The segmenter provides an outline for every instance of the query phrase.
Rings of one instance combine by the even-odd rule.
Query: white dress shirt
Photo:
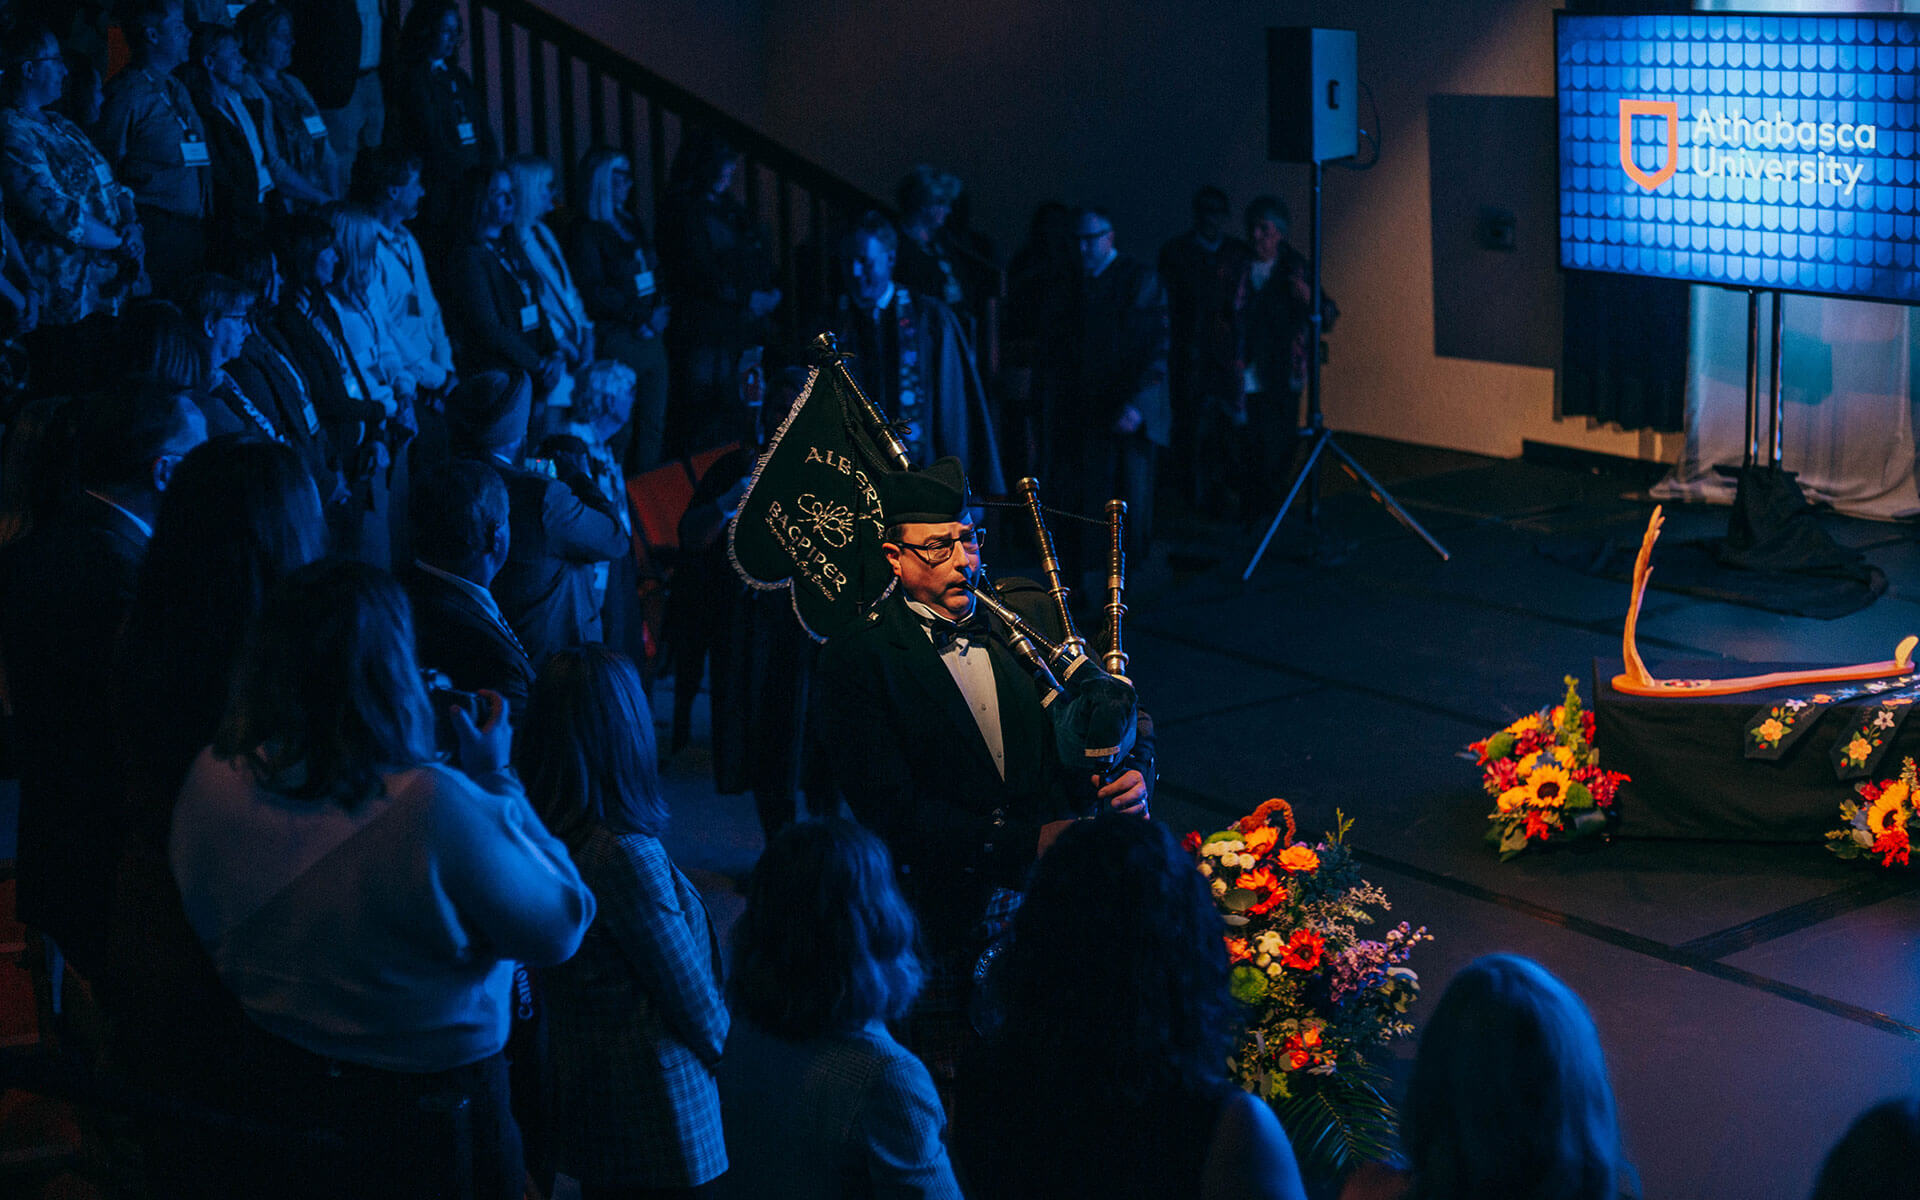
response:
[[[985,641],[961,635],[938,653],[964,698],[1001,777],[1005,779],[1005,758],[994,668]],[[932,641],[931,623],[954,623],[948,614],[910,599],[905,605],[922,619],[925,634]]]

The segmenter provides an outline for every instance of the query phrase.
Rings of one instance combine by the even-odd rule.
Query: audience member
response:
[[[901,233],[895,278],[914,295],[933,297],[962,312],[966,311],[969,289],[954,261],[954,253],[944,228],[962,189],[961,181],[952,174],[921,163],[908,173],[896,187],[896,199],[901,216]]]
[[[851,821],[836,819],[792,825],[773,841],[753,871],[744,913],[734,929],[731,997],[735,1019],[720,1067],[721,1112],[731,1169],[721,1180],[723,1196],[748,1198],[778,1195],[800,1200],[885,1196],[956,1200],[961,1195],[943,1139],[945,1117],[926,1067],[888,1034],[887,1023],[904,1017],[922,984],[914,918],[894,885],[894,865],[881,841]]]
[[[322,204],[341,197],[347,173],[339,164],[325,120],[305,84],[288,69],[293,61],[294,21],[289,10],[270,0],[257,0],[242,11],[236,26],[248,81],[266,102],[267,133],[277,150],[275,177],[287,199],[296,204]]]
[[[545,399],[548,408],[566,408],[572,393],[572,374],[593,361],[596,341],[595,328],[556,237],[543,219],[555,209],[555,174],[551,162],[538,156],[520,156],[507,164],[514,191],[512,231],[524,258],[533,270],[541,314],[567,371]]]
[[[1157,264],[1166,291],[1170,331],[1171,473],[1183,491],[1196,495],[1203,509],[1219,506],[1219,482],[1228,477],[1237,486],[1243,483],[1246,415],[1241,358],[1244,343],[1243,312],[1247,298],[1247,274],[1252,252],[1246,243],[1227,233],[1232,211],[1228,196],[1219,187],[1201,187],[1192,199],[1192,228],[1162,244]]]
[[[114,642],[133,602],[139,569],[168,482],[181,459],[207,437],[199,412],[182,395],[148,384],[78,401],[78,472],[62,502],[0,556],[0,653],[19,739],[20,799],[15,898],[21,921],[52,939],[83,975],[98,979],[106,951],[122,795],[114,765],[109,688]]]
[[[535,674],[526,651],[501,612],[489,588],[508,558],[511,534],[508,495],[500,476],[484,462],[452,461],[434,465],[414,477],[410,508],[414,562],[398,574],[412,605],[417,656],[422,665],[443,671],[461,691],[491,690],[503,696],[514,721],[522,719]]]
[[[895,272],[899,238],[890,222],[878,213],[868,213],[841,244],[841,259],[848,290],[838,298],[837,334],[839,347],[852,357],[848,365],[865,391],[893,421],[905,426],[901,438],[914,465],[921,468],[949,454],[960,459],[971,482],[989,496],[1006,493],[994,421],[975,362],[973,347],[952,309],[939,298],[896,285]]]
[[[564,841],[599,903],[598,916],[574,958],[541,974],[556,1076],[559,1167],[580,1181],[582,1198],[695,1195],[728,1168],[714,1071],[728,1035],[719,946],[699,892],[672,862],[660,840],[669,816],[657,772],[652,718],[639,675],[629,659],[602,646],[562,650],[542,667],[513,757],[536,807],[552,832]]]
[[[1435,1200],[1465,1200],[1496,1196],[1525,1200],[1613,1200],[1632,1177],[1622,1150],[1613,1095],[1596,1030],[1584,1004],[1567,986],[1533,961],[1510,955],[1487,955],[1467,965],[1449,982],[1423,1029],[1403,1111],[1402,1142],[1411,1174],[1409,1194]]]
[[[461,213],[462,223],[446,269],[446,311],[462,371],[519,370],[533,377],[542,398],[555,392],[566,375],[566,364],[539,306],[539,279],[514,236],[510,236],[515,207],[510,173],[502,167],[476,167],[466,177]]]
[[[196,756],[218,727],[243,632],[272,588],[290,572],[325,553],[325,537],[318,497],[292,450],[260,439],[229,436],[187,454],[169,481],[116,657],[112,686],[113,734],[125,783],[124,808],[112,831],[121,841],[110,933],[111,970],[100,998],[109,1018],[112,1056],[133,1083],[225,1109],[237,1104],[231,1061],[244,1019],[188,926],[165,854],[181,783]],[[139,1126],[145,1169],[155,1196],[212,1195],[207,1178],[230,1148],[224,1133],[160,1114]]]
[[[743,354],[762,341],[761,322],[780,304],[781,292],[771,286],[771,265],[747,212],[731,193],[741,157],[725,140],[708,131],[694,128],[686,133],[674,158],[666,201],[660,216],[660,261],[678,314],[667,330],[674,382],[671,388],[665,438],[666,457],[682,457],[692,451],[750,437],[751,416],[740,398],[740,371]]]
[[[454,1155],[426,1153],[422,1102],[446,1092],[466,1096],[473,1196],[519,1200],[525,1179],[519,1134],[509,1108],[504,1047],[513,1006],[514,961],[546,966],[572,956],[595,913],[595,901],[559,843],[544,831],[507,763],[512,729],[497,696],[484,723],[456,709],[460,771],[436,763],[432,713],[416,664],[406,599],[390,576],[364,564],[335,559],[298,572],[268,599],[236,668],[233,693],[213,743],[199,755],[180,794],[168,850],[188,920],[251,1023],[242,1054],[246,1111],[263,1119],[339,1132],[344,1148],[306,1160],[287,1148],[262,1154],[255,1183],[280,1195],[394,1197],[444,1194],[461,1178]]]
[[[630,545],[617,519],[590,479],[567,470],[564,464],[549,460],[545,465],[553,474],[521,468],[518,461],[529,430],[532,385],[523,374],[489,371],[465,378],[448,400],[448,418],[453,452],[491,465],[508,488],[511,533],[507,560],[491,585],[496,601],[536,667],[556,650],[601,639],[600,614],[592,599],[593,564],[628,553]]]
[[[128,40],[132,62],[110,80],[95,139],[111,167],[115,179],[132,190],[144,237],[146,271],[158,293],[169,293],[203,271],[207,246],[206,221],[213,211],[213,183],[208,136],[187,87],[171,73],[189,61],[191,35],[179,0],[128,0],[120,22]]]
[[[406,223],[417,215],[422,194],[418,158],[386,147],[363,152],[354,169],[352,200],[373,212],[378,222],[372,304],[383,316],[403,368],[416,384],[415,420],[419,433],[414,445],[415,458],[424,453],[428,461],[444,460],[447,454],[443,398],[456,381],[452,346],[429,275],[424,250]]]
[[[49,107],[59,100],[67,83],[67,68],[54,37],[41,26],[29,26],[0,39],[0,62],[5,72],[0,91],[7,103],[0,110],[0,191],[4,192],[9,223],[20,237],[39,326],[70,326],[97,312],[113,313],[139,278],[143,244],[132,192],[115,180],[111,165],[74,122]]]
[[[390,460],[384,426],[388,413],[349,347],[347,334],[330,294],[340,266],[334,227],[326,217],[296,213],[283,224],[280,260],[287,272],[286,293],[272,318],[290,358],[310,386],[315,407],[339,458],[352,498],[349,504],[334,511],[335,550],[378,565],[391,561],[386,470]]]
[[[452,59],[464,33],[461,10],[455,0],[419,0],[407,11],[400,37],[400,60],[393,76],[394,92],[389,98],[385,143],[420,157],[425,194],[421,216],[424,227],[442,241],[459,238],[463,213],[457,207],[458,191],[468,171],[499,161],[498,140],[488,121],[485,106],[467,73]]]
[[[209,274],[198,277],[188,287],[186,303],[197,334],[203,338],[210,373],[208,386],[200,398],[201,410],[211,437],[232,433],[252,433],[283,444],[291,442],[281,431],[279,421],[262,406],[224,369],[239,355],[251,328],[251,312],[257,296],[245,285],[225,276]]]
[[[623,471],[611,443],[616,432],[630,424],[634,400],[634,377],[631,369],[614,359],[601,359],[577,373],[572,405],[565,409],[551,409],[540,451],[543,457],[572,459],[568,466],[575,473],[591,479],[627,537],[632,535],[632,515]],[[596,602],[602,613],[602,641],[638,662],[644,661],[646,651],[644,623],[637,596],[637,564],[633,555],[626,552],[608,562],[594,564]]]
[[[1267,1103],[1235,1087],[1224,1071],[1243,1016],[1228,990],[1228,969],[1218,912],[1204,880],[1162,825],[1145,821],[1098,819],[1074,823],[1041,860],[991,980],[1002,1022],[975,1068],[962,1073],[956,1153],[969,1186],[994,1197],[1102,1196],[1305,1199],[1291,1147]]]
[[[207,137],[212,187],[212,228],[221,240],[260,241],[266,236],[269,213],[280,206],[273,172],[275,149],[269,138],[267,105],[242,92],[243,87],[250,91],[237,36],[228,24],[197,24],[192,36],[189,63],[176,73],[185,80]]]
[[[1909,1166],[1920,1152],[1920,1099],[1905,1097],[1881,1102],[1860,1115],[1828,1153],[1814,1187],[1811,1200],[1911,1200],[1920,1195],[1920,1186]]]
[[[662,338],[669,321],[669,305],[660,290],[644,224],[635,210],[632,164],[624,154],[607,148],[590,152],[581,165],[582,211],[570,230],[571,261],[579,288],[595,326],[599,353],[625,363],[635,374],[633,417],[629,426],[617,433],[616,451],[628,474],[644,473],[662,460],[670,369]]]
[[[380,406],[390,449],[395,450],[394,462],[399,462],[397,451],[411,430],[415,380],[406,370],[387,308],[374,303],[379,285],[377,255],[381,224],[371,211],[355,204],[332,205],[327,213],[334,231],[337,266],[326,294],[344,337],[354,367],[373,401]]]
[[[294,355],[271,316],[281,303],[284,287],[275,254],[264,246],[237,247],[227,257],[236,280],[251,290],[255,298],[239,354],[224,367],[237,389],[256,400],[304,462],[327,511],[330,528],[341,518],[338,511],[351,497],[343,465],[322,422],[313,387],[294,360]]]
[[[1281,488],[1289,477],[1300,419],[1299,402],[1307,383],[1312,326],[1311,263],[1287,242],[1290,219],[1286,203],[1272,196],[1260,196],[1248,204],[1245,217],[1253,252],[1245,317],[1244,383],[1250,434],[1249,460],[1250,486],[1246,488],[1242,511],[1258,517],[1277,507]],[[1321,297],[1323,332],[1331,328],[1339,310],[1322,288]]]
[[[337,196],[345,192],[349,174],[360,152],[383,145],[386,113],[381,77],[384,31],[381,0],[289,0],[293,24],[292,73],[308,87],[326,125],[336,175],[327,189]]]
[[[1074,512],[1095,513],[1112,497],[1127,501],[1129,550],[1138,556],[1152,531],[1156,451],[1169,442],[1170,417],[1166,390],[1168,333],[1165,292],[1151,266],[1117,252],[1112,218],[1101,208],[1085,208],[1075,218],[1082,279],[1062,343],[1050,347],[1043,407],[1044,476],[1054,502]],[[1090,562],[1078,551],[1078,530],[1059,531],[1067,561]]]

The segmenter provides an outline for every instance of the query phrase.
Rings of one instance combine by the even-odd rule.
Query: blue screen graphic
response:
[[[1599,16],[1559,14],[1556,32],[1561,266],[1706,283],[1920,303],[1920,266],[1916,266],[1916,133],[1920,128],[1915,76],[1920,65],[1920,18],[1722,14]]]

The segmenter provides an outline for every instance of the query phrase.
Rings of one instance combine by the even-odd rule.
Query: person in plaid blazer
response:
[[[722,1111],[732,1168],[717,1189],[724,1200],[841,1200],[876,1196],[898,1200],[961,1200],[944,1140],[945,1114],[926,1066],[891,1036],[885,1022],[901,1018],[918,996],[924,972],[914,949],[918,925],[894,883],[892,860],[881,840],[849,820],[833,819],[789,826],[773,841],[754,870],[744,913],[735,929],[733,1001],[741,1019],[733,1026],[720,1072]]]
[[[600,901],[599,914],[574,958],[540,974],[553,1064],[557,1169],[579,1180],[583,1199],[694,1194],[728,1169],[714,1072],[730,1025],[720,990],[719,949],[700,895],[670,860],[658,837],[668,818],[658,778],[652,719],[638,673],[628,658],[597,644],[560,651],[549,660],[535,682],[515,760],[535,805]]]

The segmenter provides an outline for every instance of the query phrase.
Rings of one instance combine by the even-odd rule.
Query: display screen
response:
[[[1556,38],[1561,266],[1727,285],[1920,303],[1916,221],[1916,67],[1920,65],[1920,19],[1901,16],[1777,15],[1704,13],[1671,15],[1557,15]]]

